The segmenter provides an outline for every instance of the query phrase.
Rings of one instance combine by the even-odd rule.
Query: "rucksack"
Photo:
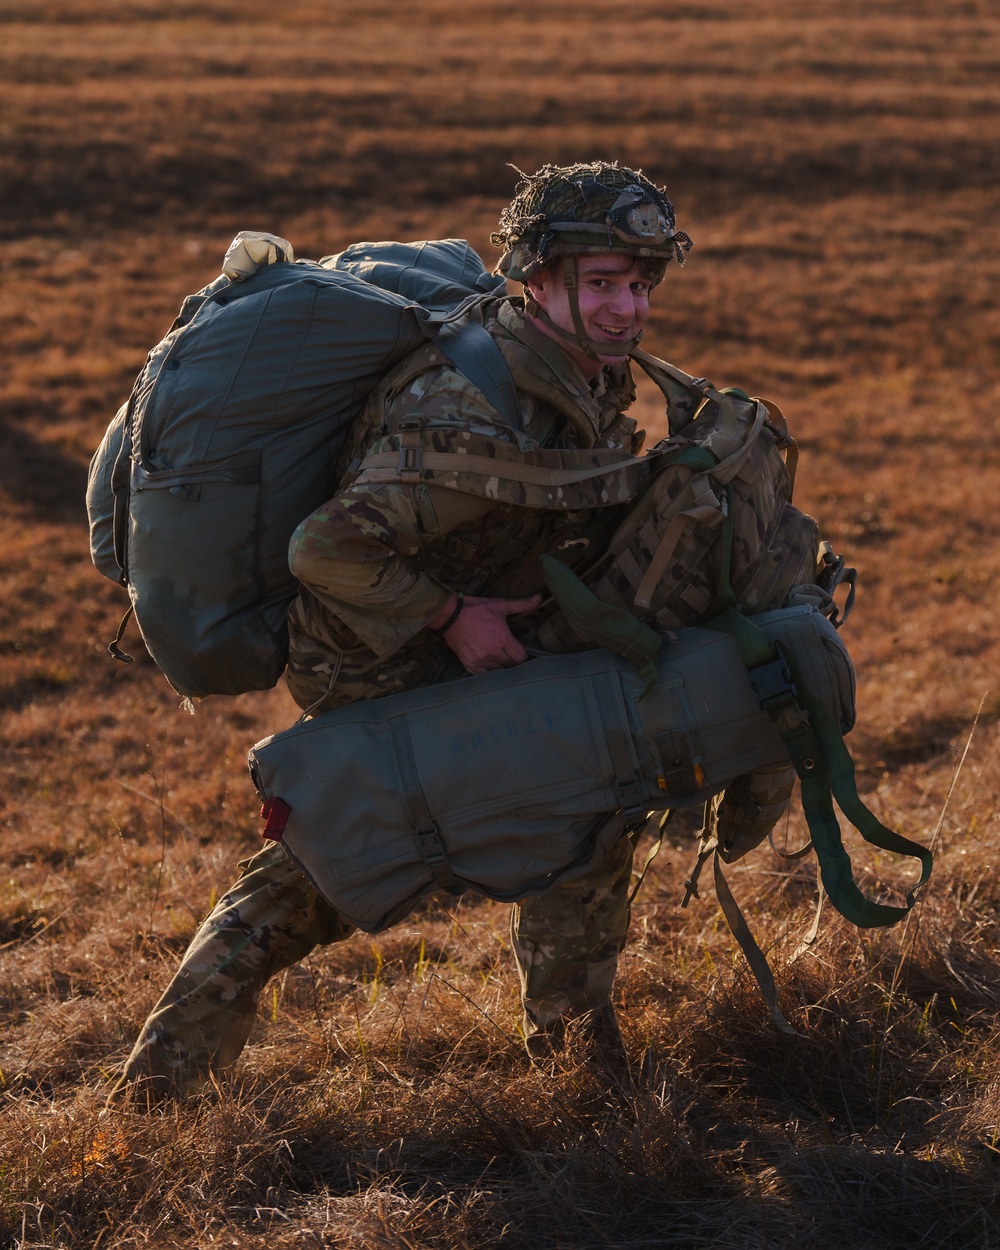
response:
[[[666,396],[670,434],[648,453],[658,464],[650,483],[629,508],[606,548],[582,578],[602,603],[618,607],[662,630],[694,625],[732,606],[751,614],[780,607],[795,587],[824,581],[832,585],[842,570],[821,543],[817,522],[792,504],[797,447],[777,406],[730,387],[722,391],[641,350],[632,354]],[[539,629],[539,639],[549,650],[576,649],[581,639],[563,614],[555,611]]]
[[[465,240],[360,244],[317,262],[295,260],[290,244],[274,236],[243,232],[232,242],[222,275],[186,299],[168,334],[153,348],[127,402],[117,413],[92,461],[87,493],[93,563],[106,576],[126,587],[146,647],[173,687],[183,695],[234,694],[274,686],[286,664],[286,611],[298,588],[287,566],[288,541],[296,526],[334,493],[334,467],[348,428],[387,368],[430,338],[486,395],[510,424],[519,421],[516,395],[501,354],[475,315],[477,301],[501,287]]]

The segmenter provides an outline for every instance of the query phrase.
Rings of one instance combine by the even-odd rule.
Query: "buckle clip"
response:
[[[424,862],[439,886],[446,889],[455,885],[457,880],[450,866],[445,846],[436,822],[429,822],[426,826],[418,827],[415,831],[419,851]]]
[[[399,458],[397,469],[402,484],[415,485],[421,481],[422,471],[422,456],[421,433],[419,424],[415,423],[411,425],[401,426],[399,433]]]
[[[748,670],[749,679],[761,709],[771,714],[779,711],[784,707],[797,704],[797,691],[790,669],[782,651],[780,644],[776,643],[777,658],[771,662],[760,665]]]
[[[618,789],[619,806],[626,821],[630,821],[647,816],[650,808],[650,802],[646,794],[645,788],[638,782],[634,780],[629,782],[619,782]]]

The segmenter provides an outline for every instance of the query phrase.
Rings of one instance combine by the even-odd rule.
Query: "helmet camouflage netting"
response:
[[[613,252],[657,261],[656,281],[661,281],[666,264],[673,258],[681,264],[693,244],[686,233],[676,230],[674,208],[664,192],[641,173],[613,163],[599,161],[568,166],[547,165],[531,176],[518,169],[521,179],[512,202],[501,214],[498,231],[490,237],[494,246],[504,249],[496,271],[515,281],[525,282],[550,261],[558,257]]]

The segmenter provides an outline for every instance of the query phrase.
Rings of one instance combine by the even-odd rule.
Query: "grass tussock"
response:
[[[591,1],[468,6],[429,0],[408,6],[264,3],[49,0],[5,5],[0,21],[5,100],[0,303],[0,779],[0,1246],[28,1250],[210,1246],[675,1250],[990,1250],[1000,1243],[1000,920],[1000,639],[992,503],[1000,494],[996,408],[1000,397],[996,145],[1000,24],[990,3],[804,6],[780,0],[629,6],[627,18]],[[211,280],[236,229],[276,229],[304,256],[322,256],[360,238],[467,236],[481,252],[520,166],[615,155],[664,181],[697,248],[658,293],[648,344],[686,369],[776,399],[803,448],[796,498],[862,574],[859,606],[845,633],[859,672],[860,723],[851,740],[864,798],[883,822],[935,847],[937,870],[916,913],[893,932],[859,932],[825,910],[815,943],[801,948],[817,903],[813,868],[760,850],[726,874],[774,970],[794,1038],[776,1033],[710,894],[678,907],[694,857],[692,821],[676,822],[638,897],[616,991],[630,1070],[608,1074],[574,1047],[544,1069],[524,1057],[503,906],[434,900],[391,932],[322,949],[267,987],[251,1044],[229,1081],[156,1115],[104,1101],[119,1066],[204,913],[257,844],[260,825],[244,767],[247,747],[297,714],[284,690],[202,703],[191,718],[131,637],[132,667],[107,659],[125,598],[89,568],[83,499],[89,454],[184,295]],[[848,839],[861,885],[872,897],[899,898],[909,869]],[[806,839],[801,815],[793,812],[775,843],[793,849]],[[653,397],[641,390],[638,409],[654,438],[664,431]]]

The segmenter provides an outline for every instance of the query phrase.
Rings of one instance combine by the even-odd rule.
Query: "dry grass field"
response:
[[[618,1250],[990,1250],[1000,1245],[1000,642],[996,513],[1000,497],[1000,10],[989,0],[675,2],[376,0],[364,7],[337,0],[4,0],[0,7],[0,586],[0,846],[0,1246],[76,1250],[148,1247],[614,1248]],[[648,345],[688,370],[776,399],[804,447],[796,498],[862,573],[858,607],[845,633],[859,669],[860,726],[851,739],[863,793],[881,819],[936,848],[936,872],[917,912],[897,931],[863,933],[827,914],[812,952],[792,959],[816,901],[812,869],[759,850],[729,876],[774,967],[797,1039],[775,1033],[711,894],[678,908],[693,853],[690,823],[661,854],[638,898],[616,998],[633,1066],[631,1082],[616,1087],[568,1054],[552,1073],[532,1068],[521,1050],[505,908],[475,900],[430,905],[390,932],[324,949],[273,983],[245,1059],[216,1093],[150,1117],[127,1106],[101,1116],[108,1085],[201,916],[258,840],[260,824],[244,766],[247,746],[295,717],[285,691],[203,702],[192,718],[148,660],[125,668],[106,657],[125,597],[90,568],[83,500],[88,456],[183,296],[213,278],[237,229],[274,229],[314,258],[361,238],[467,237],[482,253],[519,165],[618,156],[667,185],[696,250],[662,287]],[[865,886],[899,885],[908,871],[848,839]],[[642,410],[654,433],[660,417],[645,393]],[[801,816],[779,834],[798,846]]]

